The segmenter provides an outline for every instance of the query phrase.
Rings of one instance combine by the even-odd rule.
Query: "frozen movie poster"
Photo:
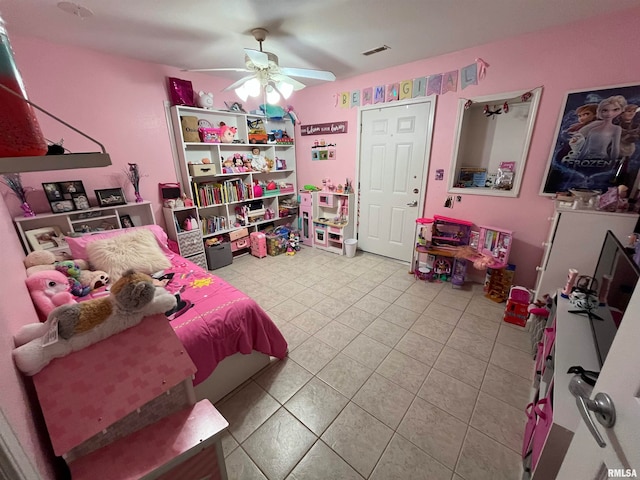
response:
[[[603,89],[568,93],[562,111],[541,194],[550,194],[567,191],[573,188],[605,191],[611,186],[623,184],[634,190],[635,181],[640,165],[640,86],[622,86]]]

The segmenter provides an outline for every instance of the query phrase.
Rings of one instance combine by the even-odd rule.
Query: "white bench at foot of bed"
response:
[[[197,400],[208,399],[211,403],[215,403],[230,393],[261,370],[270,365],[271,361],[277,361],[277,359],[256,351],[251,352],[248,356],[237,352],[221,361],[209,377],[195,387],[195,392]]]

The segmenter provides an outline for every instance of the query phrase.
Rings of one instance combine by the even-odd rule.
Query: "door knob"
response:
[[[614,404],[611,398],[608,394],[601,392],[597,393],[593,400],[588,397],[590,389],[584,385],[581,389],[578,384],[582,383],[580,375],[575,375],[570,382],[569,387],[570,392],[575,396],[577,406],[582,418],[599,446],[604,449],[606,444],[591,416],[589,412],[594,412],[596,418],[600,424],[606,428],[611,428],[615,425],[616,415]]]
[[[407,206],[412,207],[417,207],[418,203],[417,200],[412,201],[414,202],[407,203]]]

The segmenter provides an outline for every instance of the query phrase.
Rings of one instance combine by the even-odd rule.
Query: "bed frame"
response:
[[[207,399],[213,403],[217,402],[230,393],[254,375],[272,363],[277,361],[277,359],[268,355],[255,351],[247,355],[236,353],[222,360],[209,377],[195,387],[195,392],[197,400]]]

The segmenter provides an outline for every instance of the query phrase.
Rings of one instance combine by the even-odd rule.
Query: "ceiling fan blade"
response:
[[[268,55],[264,52],[259,51],[252,49],[244,49],[246,55],[256,67],[261,68],[267,68],[269,65]]]
[[[256,77],[254,76],[256,75],[250,75],[242,78],[222,90],[225,91],[233,90],[243,84],[248,80]]]
[[[243,72],[248,72],[252,71],[245,68],[206,68],[204,69],[181,69],[181,71],[196,72],[207,72],[222,71]]]
[[[291,76],[295,77],[308,78],[327,81],[335,81],[336,79],[335,75],[331,72],[318,70],[308,69],[295,68],[281,67],[280,70],[282,74]]]
[[[295,79],[285,75],[277,73],[270,74],[271,79],[275,81],[283,81],[292,85],[295,91],[301,90],[307,86]]]

